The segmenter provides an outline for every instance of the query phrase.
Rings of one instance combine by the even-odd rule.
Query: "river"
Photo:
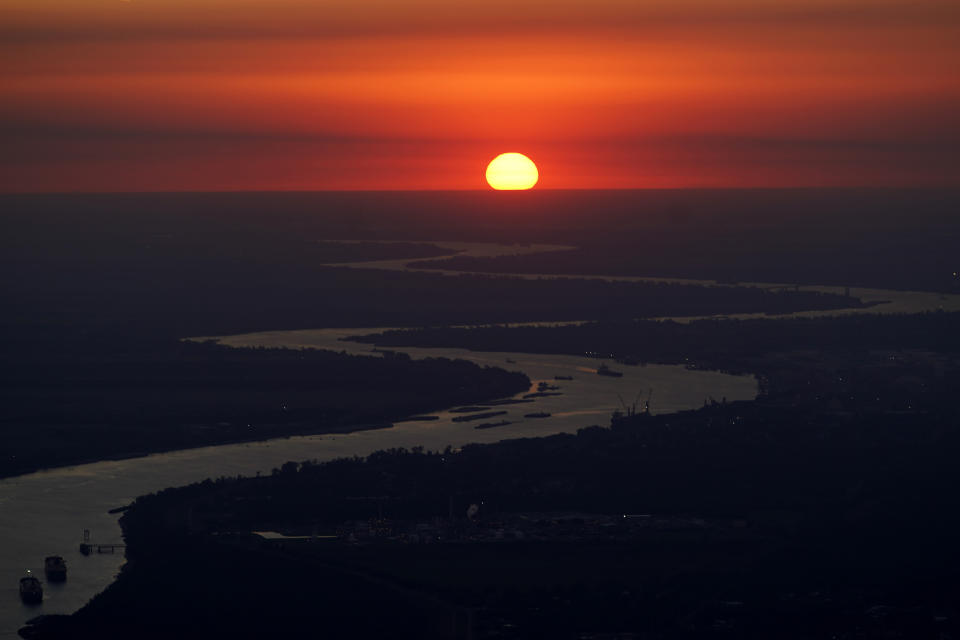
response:
[[[627,403],[650,398],[654,414],[700,407],[707,396],[739,400],[755,398],[757,383],[753,377],[659,365],[640,367],[612,365],[624,374],[621,379],[596,375],[597,358],[469,351],[462,349],[400,348],[413,357],[449,357],[524,371],[535,385],[541,381],[560,388],[549,392],[562,394],[535,398],[533,403],[508,404],[491,408],[508,413],[475,422],[453,422],[456,413],[441,410],[436,421],[402,422],[388,429],[331,435],[294,437],[260,442],[208,447],[41,471],[0,481],[0,638],[12,638],[25,621],[39,614],[72,613],[111,583],[123,563],[123,553],[82,555],[78,552],[84,529],[89,529],[93,542],[122,543],[118,517],[107,511],[131,502],[136,496],[213,477],[267,473],[289,460],[327,460],[342,456],[363,455],[382,448],[422,446],[436,450],[468,443],[568,432],[594,424],[607,425],[610,413],[620,406],[621,398]],[[375,355],[370,344],[341,341],[343,337],[377,331],[373,329],[343,329],[264,332],[217,338],[226,344],[328,348]],[[885,302],[868,311],[886,313],[944,308],[960,311],[960,296],[941,296],[932,293],[853,289],[850,294]],[[17,592],[17,582],[27,569],[42,576],[44,555],[63,554],[69,566],[69,581],[60,585],[45,582],[45,600],[40,606],[22,605]],[[440,244],[476,255],[545,250],[544,246]],[[344,265],[356,268],[405,269],[405,260]],[[503,420],[512,424],[477,431],[474,424]],[[525,413],[551,413],[548,418],[524,418]],[[640,278],[605,278],[623,280],[644,280]],[[815,312],[821,316],[838,312]]]

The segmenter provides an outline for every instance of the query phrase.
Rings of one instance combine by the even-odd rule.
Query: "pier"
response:
[[[125,544],[107,544],[85,543],[81,543],[79,547],[80,552],[84,555],[89,555],[94,552],[99,553],[106,553],[113,554],[119,549],[121,550],[125,548]]]
[[[91,542],[89,529],[84,529],[83,534],[83,540],[79,546],[80,553],[86,556],[92,553],[105,554],[114,554],[118,550],[123,550],[126,544],[118,543],[95,543]]]

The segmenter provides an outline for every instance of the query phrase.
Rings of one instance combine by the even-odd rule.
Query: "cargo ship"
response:
[[[45,572],[48,579],[53,582],[61,582],[66,580],[67,574],[67,567],[65,561],[61,556],[53,556],[45,557]]]
[[[43,589],[39,580],[31,574],[20,579],[19,590],[20,596],[24,603],[35,604],[42,602],[43,596]]]

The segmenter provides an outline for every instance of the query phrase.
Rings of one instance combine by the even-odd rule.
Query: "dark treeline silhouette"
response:
[[[215,344],[161,340],[121,341],[106,335],[97,340],[90,335],[67,342],[68,347],[38,350],[36,344],[7,342],[7,358],[0,374],[0,476],[87,460],[296,434],[353,430],[388,425],[392,420],[453,405],[509,396],[530,387],[524,374],[443,359],[412,360],[402,357],[371,358],[327,351],[274,349],[234,349]]]
[[[916,353],[896,362],[880,352],[849,362],[837,389],[820,389],[818,381],[836,372],[834,361],[799,361],[797,383],[815,392],[801,397],[789,386],[751,403],[716,404],[699,411],[618,419],[609,428],[583,428],[578,434],[509,441],[442,452],[391,450],[358,459],[284,465],[270,477],[210,481],[139,498],[122,518],[130,559],[118,581],[72,618],[50,620],[31,631],[41,637],[162,636],[175,630],[183,637],[242,634],[249,629],[374,637],[371,620],[393,615],[401,593],[419,603],[398,616],[398,625],[421,628],[421,637],[461,637],[438,628],[457,611],[470,610],[476,636],[578,638],[587,633],[645,632],[653,637],[883,637],[935,638],[958,631],[958,599],[960,514],[958,498],[960,435],[954,383],[960,371],[957,359]],[[387,522],[444,521],[463,535],[460,542],[418,546],[383,540],[358,546],[332,541],[278,547],[255,542],[246,532],[261,529],[331,531],[345,520],[382,518]],[[662,526],[610,525],[592,532],[580,514],[581,533],[545,541],[470,542],[470,536],[515,514],[560,512],[645,515]],[[345,577],[366,582],[371,597],[318,599],[310,618],[297,594],[285,599],[270,594],[290,571],[289,585],[322,595]],[[881,397],[897,397],[902,409],[866,404],[864,388]],[[843,408],[824,400],[832,390],[849,399]],[[475,520],[464,517],[469,504],[483,505]],[[182,576],[200,574],[208,582],[200,586]],[[922,384],[904,387],[906,376],[917,377]]]

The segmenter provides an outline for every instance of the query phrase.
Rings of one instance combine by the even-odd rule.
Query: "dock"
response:
[[[101,544],[85,542],[80,544],[79,549],[81,554],[85,555],[89,555],[94,552],[102,554],[112,554],[125,548],[125,544]]]
[[[117,550],[121,550],[125,549],[125,544],[119,543],[97,543],[91,542],[89,529],[83,529],[83,540],[79,546],[79,550],[82,555],[86,556],[92,553],[105,554],[114,554]]]

